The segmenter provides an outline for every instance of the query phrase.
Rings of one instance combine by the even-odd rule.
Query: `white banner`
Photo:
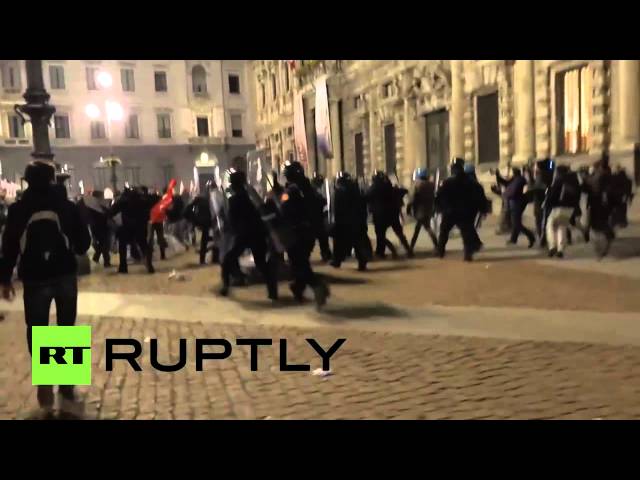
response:
[[[316,95],[315,100],[315,122],[318,151],[322,153],[325,158],[333,158],[333,151],[331,135],[330,119],[328,98],[327,81],[326,74],[316,79],[315,86]]]
[[[308,162],[308,155],[306,131],[305,127],[303,99],[301,92],[296,92],[294,99],[294,139],[296,151],[296,160],[300,162],[306,169]]]

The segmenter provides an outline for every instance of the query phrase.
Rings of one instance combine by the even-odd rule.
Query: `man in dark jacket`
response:
[[[84,255],[90,246],[91,239],[89,231],[79,212],[77,206],[61,195],[54,187],[55,170],[51,164],[37,161],[28,165],[25,172],[25,179],[29,185],[22,198],[9,207],[6,227],[2,239],[2,258],[0,262],[0,279],[3,289],[3,298],[11,301],[16,294],[11,282],[14,268],[18,262],[18,275],[24,286],[24,305],[28,347],[31,354],[32,326],[48,326],[51,302],[55,299],[58,326],[72,326],[76,323],[77,305],[77,265],[76,255]],[[77,414],[78,408],[73,385],[58,386],[62,412]],[[37,398],[43,414],[51,416],[54,402],[53,386],[42,386],[38,387]]]
[[[549,257],[557,256],[559,258],[564,257],[564,252],[566,232],[570,227],[572,217],[576,209],[579,208],[580,194],[580,186],[576,175],[570,171],[568,167],[560,164],[556,169],[553,181],[548,191],[544,204],[546,220],[546,238],[548,247]]]
[[[455,163],[450,167],[452,176],[446,179],[438,191],[435,201],[435,206],[442,216],[438,241],[438,253],[441,258],[445,255],[446,247],[451,229],[457,225],[459,229],[463,240],[465,261],[471,261],[474,252],[480,249],[473,231],[475,217],[479,211],[478,204],[478,190],[474,183],[464,172],[462,165]]]
[[[287,256],[288,256],[293,278],[290,288],[296,300],[302,301],[304,297],[304,291],[308,285],[313,289],[315,299],[318,309],[324,305],[329,295],[329,288],[313,271],[310,264],[310,257],[315,241],[315,234],[310,212],[314,207],[314,199],[306,197],[300,185],[304,185],[309,180],[305,177],[303,167],[298,161],[286,163],[284,170],[284,174],[287,181],[284,191],[281,197],[281,208],[283,220],[291,228],[293,240],[287,245]]]
[[[92,235],[94,251],[93,260],[95,263],[99,263],[100,256],[103,256],[104,268],[111,267],[110,261],[111,233],[108,221],[108,209],[105,202],[103,191],[98,190],[93,192],[91,197],[87,198],[85,202],[86,210],[89,221],[90,230]]]
[[[207,249],[208,245],[212,238],[210,233],[212,226],[212,222],[213,218],[210,206],[210,191],[214,187],[207,185],[201,194],[197,195],[185,209],[185,218],[195,226],[201,230],[201,239],[199,257],[201,265],[205,265]],[[214,247],[212,263],[217,263],[219,258],[218,249]]]
[[[339,268],[349,252],[353,247],[358,263],[358,271],[364,271],[368,260],[367,229],[366,220],[362,223],[362,210],[367,208],[358,187],[347,172],[338,172],[335,185],[334,198],[335,223],[334,228],[334,244],[332,266]]]
[[[413,252],[403,232],[400,222],[400,213],[402,197],[398,198],[401,191],[395,190],[388,177],[383,171],[375,171],[372,177],[372,184],[369,188],[366,194],[366,199],[373,217],[376,239],[376,256],[384,259],[386,247],[390,249],[393,257],[397,256],[396,250],[392,243],[386,238],[386,233],[389,227],[391,227],[407,252],[409,257],[413,257]]]
[[[228,296],[231,283],[231,277],[240,256],[249,248],[252,252],[255,265],[263,276],[267,286],[268,297],[272,300],[277,300],[277,283],[272,271],[267,267],[266,260],[267,245],[266,241],[267,233],[259,213],[248,194],[245,174],[240,171],[232,171],[229,176],[231,194],[228,199],[227,226],[225,233],[229,238],[225,241],[226,247],[222,256],[222,285],[219,292],[224,296]]]
[[[504,179],[496,169],[496,179],[499,184],[505,186],[505,191],[504,196],[508,203],[510,212],[512,229],[510,238],[507,243],[515,245],[521,232],[529,239],[529,249],[535,244],[535,234],[522,224],[522,217],[527,203],[524,194],[524,188],[527,183],[519,168],[512,168],[512,169],[512,177],[509,179]]]
[[[612,208],[609,196],[611,185],[611,172],[608,155],[604,154],[601,159],[595,163],[593,174],[586,178],[583,185],[583,189],[587,193],[588,215],[588,227],[595,232],[604,236],[604,244],[601,248],[596,241],[595,247],[597,254],[601,258],[607,255],[611,244],[615,236],[610,220]]]
[[[436,250],[438,245],[437,241],[437,237],[430,224],[434,209],[435,195],[435,184],[430,180],[426,169],[418,168],[414,174],[415,180],[414,192],[408,207],[408,213],[413,215],[416,221],[414,233],[411,242],[411,249],[414,250],[421,228],[425,229],[430,237]]]
[[[122,223],[117,232],[119,252],[119,273],[128,273],[127,258],[127,247],[131,246],[132,252],[136,246],[140,248],[142,256],[146,259],[146,265],[148,273],[154,273],[153,265],[149,259],[147,237],[147,225],[149,218],[150,206],[148,202],[139,191],[130,188],[126,188],[111,208],[108,215],[112,217],[120,213],[122,219]]]

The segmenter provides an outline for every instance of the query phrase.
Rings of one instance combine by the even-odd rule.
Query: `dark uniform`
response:
[[[338,269],[353,247],[358,263],[358,270],[365,271],[369,255],[366,216],[366,203],[360,192],[358,185],[353,181],[347,172],[339,172],[336,180],[334,196],[334,250],[331,265]]]
[[[266,238],[267,234],[259,213],[250,198],[246,188],[246,177],[244,173],[239,171],[232,171],[230,175],[230,195],[228,199],[227,224],[225,228],[225,248],[222,257],[222,285],[219,292],[224,296],[228,295],[231,282],[231,277],[237,265],[239,258],[247,248],[252,252],[255,264],[265,279],[269,298],[273,300],[277,300],[277,286],[276,281],[266,263]]]
[[[309,207],[309,212],[315,239],[317,239],[323,261],[330,261],[332,254],[329,244],[327,226],[325,219],[324,210],[327,201],[324,197],[312,183],[305,177],[301,177],[298,182],[298,187],[304,196]],[[316,175],[316,183],[319,179]]]
[[[585,180],[583,187],[587,194],[587,201],[589,216],[589,228],[604,235],[606,244],[603,249],[597,252],[600,257],[604,256],[609,252],[611,241],[616,237],[610,223],[610,219],[612,208],[608,198],[608,194],[610,190],[611,174],[607,156],[603,156],[601,160],[596,163],[594,173]]]
[[[435,248],[438,246],[437,237],[430,224],[434,209],[435,195],[435,184],[429,179],[427,170],[421,168],[416,170],[415,175],[415,182],[413,195],[408,206],[408,213],[412,213],[416,221],[414,233],[411,242],[412,251],[415,247],[421,228],[425,229],[429,235]]]
[[[388,247],[394,257],[398,256],[396,250],[392,243],[386,237],[386,232],[390,226],[407,252],[409,257],[413,256],[413,252],[403,232],[400,222],[400,211],[402,204],[402,190],[394,187],[387,176],[383,172],[377,171],[372,178],[372,184],[366,194],[366,199],[373,217],[376,239],[376,255],[381,258],[385,258],[385,251]]]
[[[284,171],[287,182],[284,193],[281,198],[281,208],[284,221],[291,227],[293,240],[287,247],[287,252],[293,277],[293,281],[290,287],[294,296],[298,301],[302,301],[305,288],[309,286],[313,289],[316,302],[319,308],[324,304],[329,294],[329,289],[324,283],[313,271],[310,264],[310,257],[315,241],[315,233],[312,219],[313,213],[317,207],[316,199],[307,197],[298,185],[309,182],[304,175],[304,171],[299,162],[287,162]]]
[[[210,207],[209,190],[207,187],[204,193],[195,197],[185,209],[185,218],[202,231],[199,255],[199,260],[201,265],[206,264],[206,256],[208,243],[211,239],[210,231],[212,227],[212,215]],[[218,255],[217,248],[214,247],[214,251],[212,261],[213,264],[218,261]]]
[[[160,251],[160,257],[163,261],[166,257],[166,253],[165,250],[168,245],[164,237],[164,227],[163,222],[157,222],[148,224],[148,237],[147,241],[148,249],[148,256],[152,256],[154,245],[154,238],[157,238]],[[149,194],[146,192],[146,188],[143,187],[142,194],[148,209],[150,215],[151,210],[162,198],[158,193]],[[147,261],[151,263],[151,260]]]
[[[435,202],[436,208],[442,215],[438,243],[438,254],[442,258],[445,254],[450,231],[455,225],[459,228],[463,240],[465,260],[471,262],[473,253],[479,248],[474,231],[474,221],[479,209],[478,204],[479,190],[475,183],[465,174],[461,165],[455,163],[451,168],[452,176],[446,179],[438,191]]]
[[[153,266],[149,259],[147,241],[147,224],[149,220],[149,214],[150,208],[148,203],[138,191],[131,189],[126,189],[110,209],[109,215],[114,216],[120,212],[122,219],[122,224],[118,229],[116,234],[118,239],[119,257],[119,273],[128,273],[127,260],[127,248],[130,244],[132,251],[138,246],[147,260],[146,265],[149,274],[154,272]]]
[[[104,202],[104,195],[102,191],[94,191],[88,205],[85,203],[88,222],[92,236],[94,252],[93,261],[97,264],[101,256],[103,257],[104,267],[110,267],[111,232],[109,227],[108,210]]]
[[[527,183],[519,168],[512,168],[513,176],[509,179],[505,179],[500,175],[499,171],[496,171],[496,178],[498,183],[505,187],[505,199],[507,200],[510,213],[511,223],[511,235],[508,244],[516,244],[521,232],[528,238],[530,248],[535,244],[535,236],[532,231],[525,227],[522,223],[522,218],[526,205],[526,198],[524,194],[524,188]]]

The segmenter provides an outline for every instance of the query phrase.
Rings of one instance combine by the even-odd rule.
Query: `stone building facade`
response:
[[[51,60],[42,62],[45,87],[51,96],[50,102],[56,109],[49,134],[56,162],[66,165],[71,175],[70,190],[72,194],[78,193],[80,180],[88,188],[101,189],[111,185],[109,169],[99,160],[113,154],[121,159],[122,165],[117,167],[118,189],[126,182],[132,185],[141,184],[162,188],[172,176],[188,186],[196,175],[210,176],[215,166],[244,165],[247,152],[254,149],[254,115],[253,82],[248,73],[246,60]],[[26,88],[25,62],[21,60],[0,60],[0,165],[2,177],[18,182],[32,151],[30,123],[22,125],[14,110],[15,103],[24,103],[22,96]],[[106,119],[107,102],[118,103],[121,118]],[[94,105],[97,118],[89,118],[87,108]],[[105,86],[101,81],[105,73],[109,75],[111,85]]]
[[[640,169],[640,60],[432,60],[354,61],[322,60],[311,61],[253,61],[252,68],[256,94],[256,145],[270,154],[273,167],[294,156],[293,115],[293,96],[296,91],[303,94],[309,156],[309,170],[331,175],[340,169],[368,177],[375,168],[396,172],[400,180],[406,184],[417,166],[446,169],[451,157],[460,156],[475,164],[480,178],[490,181],[489,169],[524,164],[532,160],[550,157],[573,168],[596,161],[605,152],[609,152],[612,164],[622,164],[637,183]],[[333,158],[325,158],[317,151],[313,123],[314,77],[327,74],[333,147]]]

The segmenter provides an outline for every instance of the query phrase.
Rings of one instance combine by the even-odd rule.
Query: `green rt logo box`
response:
[[[32,331],[32,385],[91,385],[91,326],[33,326]]]

